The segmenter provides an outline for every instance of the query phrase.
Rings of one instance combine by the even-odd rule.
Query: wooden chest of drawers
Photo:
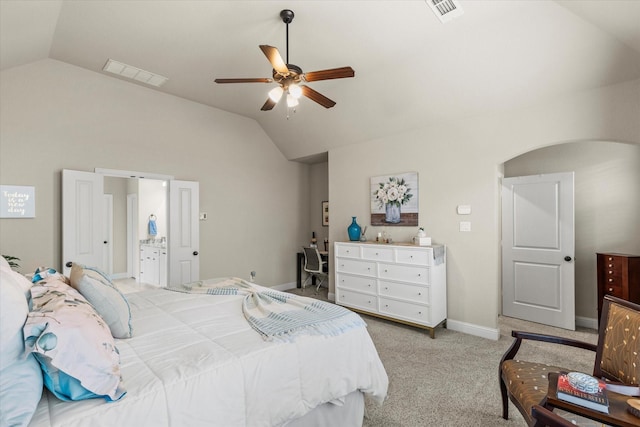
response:
[[[605,295],[609,294],[636,303],[640,303],[640,255],[633,255],[614,253],[597,253],[597,277],[598,299],[598,322],[600,319],[603,299]]]
[[[434,328],[445,323],[447,310],[446,289],[446,252],[444,246],[421,247],[410,245],[388,245],[368,243],[356,243],[336,242],[335,247],[335,269],[336,303],[364,313],[428,329],[432,338],[434,337]]]

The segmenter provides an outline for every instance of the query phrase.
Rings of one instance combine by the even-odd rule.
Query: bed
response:
[[[29,425],[33,427],[63,426],[67,427],[87,425],[98,426],[286,426],[325,425],[358,426],[363,422],[365,394],[380,404],[385,399],[388,385],[387,375],[365,326],[354,327],[328,335],[297,333],[294,337],[281,339],[266,339],[247,322],[242,307],[247,298],[242,294],[207,295],[200,293],[176,292],[161,288],[125,295],[130,314],[131,338],[113,339],[119,355],[119,366],[122,383],[118,386],[127,393],[112,399],[99,397],[74,401],[62,401],[45,387]],[[252,284],[253,292],[277,292]],[[29,336],[27,319],[24,335]]]

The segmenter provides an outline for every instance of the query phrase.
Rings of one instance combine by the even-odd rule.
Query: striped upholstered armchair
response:
[[[573,369],[519,360],[515,358],[521,344],[527,340],[540,341],[570,346],[595,351],[595,358],[592,376],[615,382],[626,384],[638,384],[640,377],[640,305],[607,295],[604,299],[597,345],[554,336],[515,331],[511,332],[515,340],[499,362],[499,378],[503,409],[503,418],[508,420],[508,399],[510,399],[523,416],[529,426],[535,425],[536,421],[532,415],[532,408],[536,405],[544,405],[544,400],[547,394],[548,384],[547,376],[549,372],[571,371]]]

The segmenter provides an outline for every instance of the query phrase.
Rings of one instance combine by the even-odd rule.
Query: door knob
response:
[[[573,259],[569,256],[565,256],[564,259],[564,260],[568,262],[572,260]]]
[[[198,254],[198,251],[194,251],[193,254],[195,256],[199,255]]]
[[[71,268],[72,266],[72,262],[70,261],[65,264],[65,265],[67,268]]]
[[[107,244],[109,242],[105,240],[105,241],[102,242],[105,244]]]

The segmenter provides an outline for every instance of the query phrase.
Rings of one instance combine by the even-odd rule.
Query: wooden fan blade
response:
[[[355,71],[350,67],[343,67],[339,68],[308,72],[304,74],[304,80],[309,82],[323,80],[336,79],[343,78],[354,77]]]
[[[261,111],[268,111],[274,108],[277,103],[275,102],[270,98],[269,97],[263,106],[262,105]]]
[[[289,75],[289,70],[277,48],[267,45],[258,45],[263,52],[271,64],[274,70],[281,74],[285,75]]]
[[[325,107],[326,108],[330,108],[337,104],[335,102],[316,91],[305,85],[301,85],[302,93],[303,95]]]
[[[221,78],[213,80],[217,83],[270,83],[274,81],[270,78]]]

